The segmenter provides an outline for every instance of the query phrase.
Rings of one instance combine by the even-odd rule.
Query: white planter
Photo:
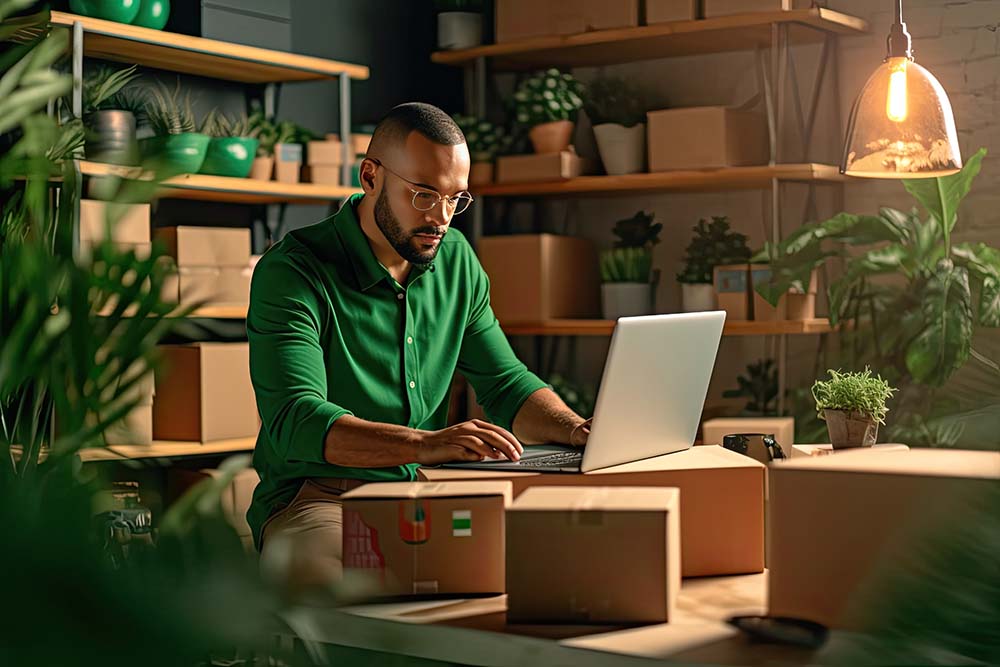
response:
[[[481,44],[482,36],[482,18],[479,13],[471,12],[442,12],[437,16],[438,32],[438,48],[444,50],[450,50],[470,48]]]
[[[619,175],[645,172],[646,142],[646,128],[644,123],[639,123],[631,127],[610,123],[598,124],[593,128],[604,167],[608,175]]]
[[[711,311],[716,309],[715,291],[712,283],[698,284],[682,283],[682,308],[683,312],[694,312]]]
[[[621,317],[648,315],[653,313],[653,285],[649,283],[605,283],[601,285],[602,295],[602,308],[603,318],[607,320],[616,320]]]

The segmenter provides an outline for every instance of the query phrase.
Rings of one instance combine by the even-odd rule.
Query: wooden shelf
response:
[[[192,312],[188,317],[193,318],[232,319],[246,319],[248,308],[246,305],[212,305],[199,308]]]
[[[307,183],[290,184],[274,181],[266,181],[254,179],[186,174],[165,181],[157,196],[161,198],[168,198],[246,204],[307,203],[325,204],[331,201],[340,200],[362,191],[357,188]],[[114,176],[133,179],[147,179],[151,176],[137,168],[126,167],[94,162],[80,161],[81,173],[87,176]]]
[[[639,192],[710,192],[763,189],[770,188],[772,180],[821,183],[841,183],[849,179],[840,174],[837,166],[812,163],[766,166],[735,167],[703,170],[693,170],[632,174],[620,176],[584,176],[557,181],[493,184],[476,187],[473,193],[480,196],[572,196],[628,194]]]
[[[566,36],[549,36],[482,46],[468,49],[432,53],[432,62],[451,65],[464,65],[481,57],[490,58],[495,69],[531,69],[547,67],[575,67],[605,65],[668,57],[748,50],[771,47],[772,24],[787,24],[790,43],[805,43],[821,41],[829,33],[855,35],[868,32],[869,24],[862,19],[824,8],[813,8],[800,10],[761,12],[692,21],[674,22],[629,28],[596,31]]]
[[[502,329],[509,335],[540,336],[611,336],[616,322],[609,320],[549,320],[544,322],[502,324]],[[800,335],[828,333],[833,330],[826,318],[818,318],[804,321],[748,321],[726,320],[723,335],[730,336]]]
[[[260,84],[284,82],[326,80],[345,75],[353,79],[368,79],[370,70],[365,66],[179,34],[53,11],[50,20],[52,26],[71,28],[79,20],[84,30],[84,55],[95,58],[244,83]],[[23,23],[25,27],[13,36],[14,40],[23,41],[34,38],[40,32],[38,26],[31,26],[25,20],[11,19],[6,24]]]
[[[81,460],[85,462],[130,460],[156,458],[170,458],[250,452],[254,449],[256,438],[247,438],[206,443],[179,441],[155,441],[149,445],[122,445],[85,449],[80,452]]]

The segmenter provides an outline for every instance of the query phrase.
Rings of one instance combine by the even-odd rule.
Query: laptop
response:
[[[658,456],[690,448],[696,435],[725,322],[725,311],[620,318],[614,331],[601,382],[587,446],[583,449],[560,445],[527,445],[519,462],[502,459],[441,464],[442,468],[532,472],[581,473]]]

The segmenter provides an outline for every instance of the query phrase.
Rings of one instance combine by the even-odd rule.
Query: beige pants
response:
[[[342,577],[342,502],[339,497],[342,493],[365,483],[357,480],[329,479],[311,479],[305,481],[290,504],[273,515],[263,526],[260,565],[263,576],[277,585],[292,598],[323,597]]]

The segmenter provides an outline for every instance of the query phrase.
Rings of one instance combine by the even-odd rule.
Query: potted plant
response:
[[[565,151],[569,146],[578,110],[582,107],[582,85],[571,75],[551,68],[531,75],[522,82],[513,96],[516,118],[519,123],[530,128],[529,136],[536,153],[547,153]]]
[[[258,145],[250,173],[250,178],[261,180],[271,180],[274,166],[274,151],[277,138],[277,129],[273,121],[265,115],[264,110],[257,104],[249,116],[250,135],[258,140]]]
[[[444,50],[465,49],[480,45],[482,40],[482,0],[434,0],[437,12],[437,27],[438,31],[437,42],[438,48]]]
[[[723,398],[746,398],[747,402],[740,414],[743,417],[760,417],[777,415],[778,380],[776,367],[773,359],[761,359],[746,366],[746,375],[737,376],[738,388],[723,391]]]
[[[836,449],[873,446],[876,442],[879,424],[884,425],[887,412],[886,402],[896,390],[879,376],[873,376],[867,366],[864,371],[844,373],[829,369],[830,380],[817,380],[812,388],[818,416],[826,421],[832,445]]]
[[[157,30],[161,30],[166,26],[170,13],[170,4],[169,0],[139,0],[141,4],[135,17],[131,22],[134,25]]]
[[[139,14],[141,3],[137,0],[70,0],[69,4],[71,11],[79,15],[127,24],[133,22]]]
[[[684,270],[677,275],[677,279],[682,285],[682,311],[687,312],[696,312],[715,309],[716,302],[713,284],[713,273],[715,266],[738,262],[746,262],[751,255],[745,235],[731,231],[728,218],[724,216],[713,216],[711,223],[701,220],[692,229],[694,234],[686,250]]]
[[[488,120],[478,119],[473,116],[455,115],[454,119],[462,130],[467,142],[472,162],[470,172],[469,181],[470,185],[479,185],[493,182],[493,162],[500,147],[504,134],[503,128],[497,126]]]
[[[613,231],[618,238],[613,249],[603,251],[600,256],[600,265],[602,281],[602,307],[604,319],[616,320],[620,317],[651,314],[654,309],[654,288],[660,273],[652,270],[652,247],[660,241],[659,234],[662,229],[662,223],[653,223],[654,215],[639,211],[632,218],[618,221]]]
[[[188,173],[198,173],[204,161],[210,138],[196,131],[196,125],[190,93],[181,94],[179,81],[176,89],[172,92],[161,83],[150,91],[151,98],[147,113],[149,123],[155,136],[140,141],[140,147],[144,157],[153,162],[158,173],[166,175]]]
[[[119,69],[107,66],[98,66],[84,79],[82,103],[83,120],[88,132],[84,151],[88,160],[125,165],[137,165],[139,156],[136,128],[138,120],[145,118],[146,99],[144,94],[136,88],[125,89],[138,78],[137,66]]]
[[[260,141],[253,137],[249,119],[245,114],[240,117],[232,118],[214,109],[204,118],[201,132],[211,137],[204,161],[199,172],[203,174],[243,178],[249,177]]]
[[[588,84],[584,98],[584,107],[592,124],[600,155],[606,172],[611,175],[621,175],[645,171],[646,145],[645,115],[647,110],[644,93],[624,78],[614,77],[599,77]]]

